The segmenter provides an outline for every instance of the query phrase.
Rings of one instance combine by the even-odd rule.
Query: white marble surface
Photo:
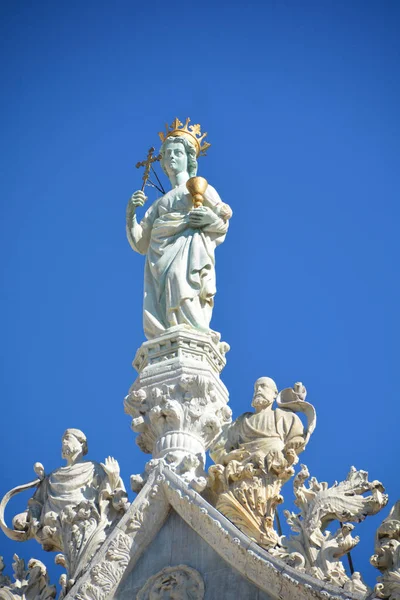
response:
[[[371,559],[371,564],[377,568],[382,573],[377,579],[377,583],[374,589],[375,597],[381,599],[396,600],[400,600],[400,501],[397,501],[386,518],[379,527],[376,534],[375,543],[375,552]]]
[[[126,228],[128,240],[133,250],[146,256],[144,287],[143,325],[146,338],[151,339],[160,335],[171,327],[184,323],[200,331],[209,331],[216,290],[215,248],[224,241],[231,212],[212,186],[208,185],[204,194],[202,207],[194,208],[192,198],[186,186],[187,180],[198,172],[195,148],[184,138],[169,137],[161,148],[161,164],[170,179],[172,189],[150,206],[139,224],[136,217],[136,210],[146,202],[146,195],[139,190],[133,194],[128,204],[126,215]]]
[[[306,389],[301,383],[297,383],[291,388],[287,388],[279,394],[275,383],[270,377],[261,377],[255,383],[252,405],[256,412],[245,413],[232,423],[225,426],[221,435],[212,447],[210,454],[216,465],[209,468],[209,484],[212,491],[215,506],[244,532],[265,548],[274,547],[278,541],[278,533],[274,530],[275,507],[284,500],[280,493],[282,485],[294,475],[294,466],[298,461],[298,456],[304,449],[315,426],[315,411],[311,404],[305,401]],[[302,412],[307,415],[308,423],[305,430],[297,412]],[[273,407],[275,399],[279,407]]]
[[[34,538],[39,542],[44,550],[58,552],[55,562],[66,568],[66,574],[61,577],[62,595],[66,594],[85,569],[103,542],[107,534],[126,511],[128,507],[127,496],[117,461],[109,456],[104,463],[83,460],[88,450],[86,437],[81,430],[67,429],[62,438],[62,456],[67,462],[66,466],[56,469],[47,476],[41,463],[35,463],[35,470],[40,477],[35,481],[37,488],[25,511],[13,518],[13,529],[8,528],[4,521],[4,511],[9,497],[3,498],[0,507],[0,525],[5,534],[12,539],[22,541]]]
[[[148,470],[156,460],[163,459],[186,481],[195,485],[198,491],[206,486],[205,452],[220,433],[223,426],[231,421],[231,411],[228,405],[228,393],[218,374],[225,364],[225,355],[228,345],[220,342],[219,335],[214,332],[202,333],[183,326],[179,326],[154,339],[145,342],[138,351],[133,364],[139,373],[125,400],[125,410],[132,418],[132,428],[138,435],[136,441],[140,448],[153,457]],[[142,475],[132,479],[133,490],[137,491],[146,477],[146,472]]]
[[[297,571],[261,548],[238,529],[161,461],[151,473],[144,487],[123,518],[108,537],[87,571],[67,596],[68,600],[104,600],[132,598],[135,580],[139,590],[148,579],[164,567],[174,564],[187,564],[199,571],[205,582],[206,590],[220,589],[217,579],[225,576],[226,590],[243,589],[237,584],[253,591],[256,587],[258,596],[244,593],[243,599],[279,600],[361,600],[363,595],[346,591]],[[163,528],[172,509],[177,515],[176,526],[163,533]],[[164,544],[151,545],[157,535],[163,536]],[[220,569],[212,573],[214,560],[222,560]],[[194,535],[202,539],[192,543]],[[230,600],[231,596],[227,595],[220,600]]]

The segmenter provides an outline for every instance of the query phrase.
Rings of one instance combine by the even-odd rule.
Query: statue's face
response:
[[[72,434],[67,431],[64,435],[62,439],[62,458],[67,459],[76,456],[81,452],[83,447],[80,441]]]
[[[183,172],[187,171],[188,165],[188,160],[185,148],[183,144],[179,142],[171,142],[166,145],[164,152],[163,163],[164,167],[167,172],[168,176],[177,175]]]
[[[275,383],[271,378],[264,377],[257,380],[254,387],[254,393],[253,397],[252,406],[257,409],[266,408],[272,404],[277,395],[277,389]]]

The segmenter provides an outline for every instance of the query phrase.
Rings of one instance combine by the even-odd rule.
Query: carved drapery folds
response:
[[[184,327],[178,327],[159,338],[146,342],[138,352],[133,365],[139,372],[139,376],[125,399],[125,411],[132,416],[132,429],[139,434],[136,440],[140,448],[153,456],[143,476],[134,475],[131,479],[132,490],[139,491],[146,477],[146,473],[160,460],[164,461],[187,482],[202,490],[206,486],[205,461],[205,452],[220,433],[222,427],[231,420],[231,411],[227,405],[228,395],[225,387],[219,378],[219,374],[225,363],[224,355],[228,345],[220,342],[217,334],[206,334],[197,332]]]
[[[372,565],[381,571],[381,576],[378,577],[374,591],[377,598],[392,600],[400,600],[400,500],[392,508],[390,513],[377,530],[375,544],[375,554],[371,557],[370,561]]]
[[[108,533],[125,513],[128,506],[127,497],[117,461],[109,456],[104,463],[83,460],[83,456],[87,453],[87,443],[85,435],[80,430],[70,429],[65,432],[62,441],[62,454],[68,464],[45,476],[43,466],[40,470],[40,479],[35,481],[37,488],[25,511],[14,518],[13,523],[14,529],[9,529],[4,522],[4,509],[10,497],[27,486],[22,486],[7,494],[0,504],[0,526],[9,538],[19,541],[23,541],[34,538],[39,542],[44,550],[58,552],[55,562],[66,569],[68,575],[61,576],[62,595],[66,594],[85,569],[105,539]]]
[[[283,559],[290,565],[315,577],[351,591],[366,592],[367,588],[358,572],[349,578],[340,559],[360,542],[358,537],[352,537],[353,523],[362,521],[366,516],[376,514],[386,505],[387,499],[382,484],[378,481],[368,482],[368,474],[364,471],[357,471],[353,466],[345,480],[330,487],[327,482],[319,482],[314,476],[310,480],[307,488],[306,483],[310,476],[307,467],[303,465],[294,482],[295,503],[300,509],[299,515],[285,510],[287,522],[296,534],[289,537],[282,537],[278,546],[270,552]],[[339,521],[340,526],[333,534],[325,529],[334,520]],[[370,492],[367,496],[362,495]]]
[[[0,600],[16,600],[21,598],[24,600],[53,600],[56,596],[56,585],[50,585],[46,567],[42,562],[36,559],[31,559],[26,569],[24,560],[19,558],[15,553],[14,558],[13,569],[15,582],[11,583],[8,577],[3,576],[2,572],[5,567],[1,556],[0,559]]]
[[[256,413],[246,413],[226,427],[211,451],[211,456],[217,464],[209,468],[209,484],[213,495],[215,506],[241,530],[263,547],[270,548],[277,544],[279,537],[274,528],[275,507],[284,500],[280,493],[282,485],[294,475],[294,466],[298,461],[298,454],[303,451],[315,426],[315,409],[305,401],[306,389],[300,382],[293,387],[283,390],[279,395],[274,381],[266,376],[256,381],[252,405],[255,409]],[[305,429],[296,412],[306,413],[308,423]],[[276,398],[278,409],[271,406]]]

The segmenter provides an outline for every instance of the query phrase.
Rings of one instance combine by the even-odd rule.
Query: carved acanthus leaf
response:
[[[220,394],[214,380],[206,374],[189,375],[178,372],[171,383],[159,384],[131,390],[125,400],[125,410],[133,417],[131,425],[133,430],[138,433],[137,443],[144,452],[154,454],[149,466],[153,468],[155,460],[164,460],[168,466],[189,483],[193,483],[199,490],[204,488],[206,484],[204,467],[205,461],[205,451],[217,436],[223,425],[230,421],[231,412],[226,403],[226,398]],[[131,479],[132,489],[137,492],[142,488],[148,476],[148,469],[141,475],[134,475]]]
[[[273,553],[282,558],[290,565],[323,580],[348,589],[368,591],[359,574],[349,578],[340,559],[360,542],[358,536],[352,537],[354,526],[351,522],[361,522],[366,516],[375,514],[386,505],[387,499],[382,485],[379,481],[368,482],[368,474],[364,471],[357,471],[353,466],[346,479],[329,487],[328,482],[320,482],[312,476],[306,488],[305,482],[310,476],[306,466],[302,465],[300,471],[294,481],[295,503],[302,511],[298,514],[285,511],[286,519],[291,528],[297,535],[281,538],[280,545],[275,548]],[[327,525],[335,520],[340,521],[340,527],[333,533],[326,530]],[[368,496],[362,495],[370,491]]]
[[[5,564],[3,558],[3,556],[0,556],[0,587],[9,586],[11,582],[9,577],[8,576],[3,574],[3,572],[5,568]]]
[[[50,585],[46,567],[42,562],[36,559],[30,559],[27,568],[25,566],[25,561],[21,559],[15,553],[13,567],[15,581],[12,583],[5,581],[0,582],[0,600],[22,599],[25,600],[53,600],[56,596],[56,585]],[[4,564],[1,558],[0,563],[0,569],[3,570]]]
[[[132,539],[127,535],[122,532],[118,532],[117,536],[113,539],[107,551],[104,559],[98,564],[93,567],[90,573],[90,580],[82,584],[76,595],[76,600],[103,600],[117,584],[129,562],[130,550],[132,543]]]
[[[381,571],[381,575],[377,579],[377,583],[374,590],[377,597],[390,600],[400,600],[400,500],[392,508],[390,513],[377,530],[375,549],[375,553],[370,560],[371,564]]]

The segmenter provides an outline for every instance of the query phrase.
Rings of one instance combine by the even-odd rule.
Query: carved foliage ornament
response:
[[[157,440],[170,431],[190,432],[203,441],[205,449],[209,446],[219,433],[221,425],[230,420],[231,411],[224,402],[219,401],[215,385],[206,377],[200,375],[194,376],[183,375],[176,384],[170,385],[155,386],[150,390],[132,390],[125,400],[125,411],[133,417],[132,424],[132,429],[140,434],[137,440],[139,446],[145,453],[154,453],[154,447]]]
[[[154,460],[161,458],[187,482],[198,481],[200,489],[206,485],[204,469],[205,451],[219,434],[223,425],[230,421],[231,413],[225,399],[221,397],[212,379],[202,375],[182,375],[172,384],[166,384],[145,389],[132,390],[125,400],[125,411],[132,416],[132,429],[139,434],[136,441],[139,446],[144,452],[153,454]],[[146,474],[143,478],[136,477],[139,484],[133,487],[134,491],[138,491],[146,478]]]
[[[369,515],[374,515],[386,505],[387,499],[382,484],[378,481],[368,482],[368,474],[364,471],[357,471],[353,466],[346,479],[329,487],[328,483],[319,481],[313,476],[307,488],[305,483],[310,476],[306,466],[302,465],[300,471],[294,481],[295,504],[301,509],[299,515],[285,510],[286,519],[291,528],[297,535],[281,538],[280,545],[270,552],[284,559],[290,565],[319,579],[330,582],[349,591],[367,591],[367,587],[363,583],[358,572],[350,580],[340,559],[360,542],[358,536],[353,538],[351,534],[354,528],[351,522],[359,522]],[[338,520],[341,526],[333,534],[325,529],[333,520]],[[362,495],[371,492],[366,496]]]
[[[0,559],[0,600],[12,600],[22,598],[25,600],[53,600],[56,596],[56,585],[50,585],[46,567],[42,562],[36,559],[31,559],[28,563],[27,569],[25,566],[25,561],[21,559],[15,553],[13,567],[15,581],[11,583],[8,577],[3,576],[2,572],[5,567],[1,556]]]
[[[132,541],[129,536],[120,531],[108,548],[104,559],[99,562],[91,571],[90,576],[90,580],[81,585],[76,596],[76,600],[104,600],[118,583],[129,562],[130,552]]]
[[[370,560],[371,564],[381,571],[381,576],[378,577],[378,582],[375,587],[374,591],[378,598],[394,600],[400,600],[400,500],[393,507],[389,515],[382,523],[378,529],[376,534],[375,553]]]

